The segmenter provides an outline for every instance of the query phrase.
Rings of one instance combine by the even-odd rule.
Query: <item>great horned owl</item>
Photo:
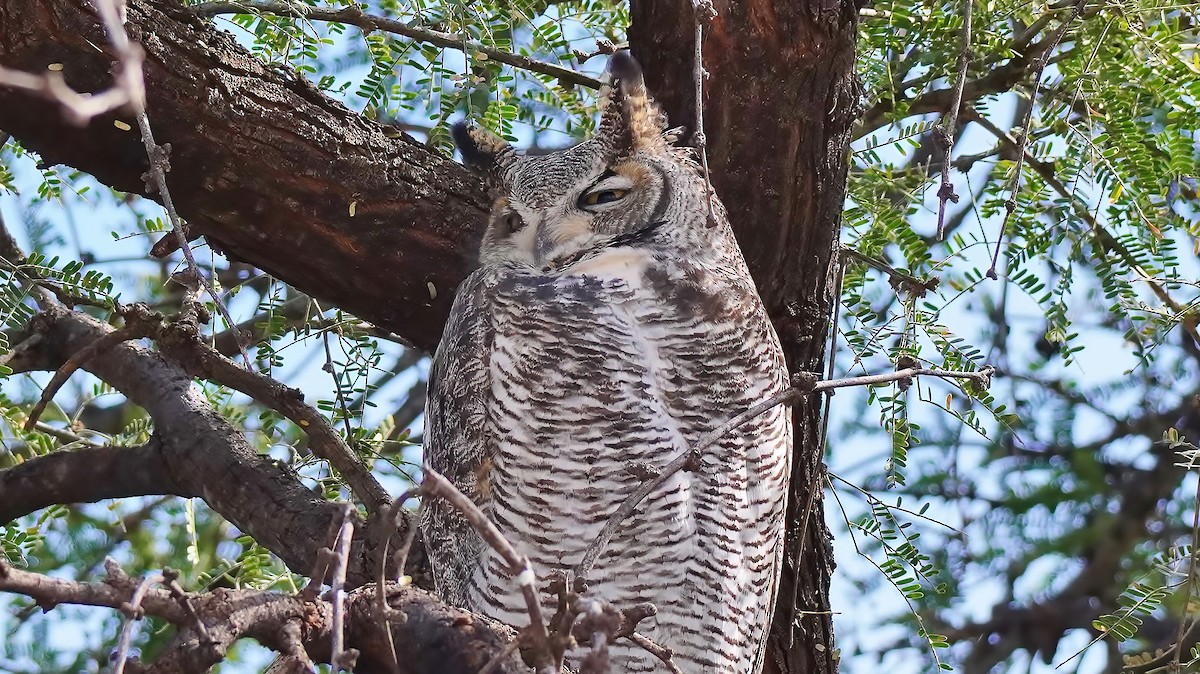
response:
[[[460,287],[430,374],[426,421],[426,460],[472,498],[546,579],[549,571],[573,569],[615,510],[645,481],[731,417],[787,387],[783,355],[721,206],[710,194],[690,151],[672,146],[663,116],[646,92],[639,66],[626,51],[611,57],[600,125],[594,137],[572,148],[542,156],[519,156],[504,140],[478,128],[456,126],[455,137],[467,162],[488,171],[498,194],[481,249],[481,266]],[[675,651],[675,661],[686,674],[747,674],[759,670],[779,573],[792,431],[786,410],[778,406],[710,446],[692,469],[679,472],[645,499],[607,545],[590,574],[587,594],[624,608],[650,601],[659,611],[638,630]],[[432,500],[421,518],[438,591],[446,601],[521,627],[529,621],[516,581],[458,513]],[[612,672],[647,672],[663,667],[652,655],[620,640],[610,649]]]

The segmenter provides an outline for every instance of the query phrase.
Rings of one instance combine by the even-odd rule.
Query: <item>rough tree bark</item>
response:
[[[845,193],[848,141],[860,104],[854,66],[857,6],[849,1],[715,1],[716,16],[704,31],[703,60],[710,77],[704,84],[705,130],[713,185],[728,209],[738,240],[781,340],[792,372],[822,371],[833,299],[831,271]],[[817,404],[801,404],[793,409],[796,427],[785,568],[770,636],[768,669],[790,674],[835,672],[837,668],[827,587],[834,563],[820,493],[824,480],[820,412]],[[694,38],[692,0],[632,0],[631,48],[645,65],[647,83],[674,123],[695,129],[693,60]]]
[[[202,233],[215,248],[405,337],[426,351],[436,346],[455,288],[473,264],[476,236],[491,205],[478,178],[450,159],[405,138],[390,138],[383,128],[326,97],[299,74],[262,63],[225,34],[171,1],[127,3],[129,32],[146,50],[147,109],[159,143],[171,145],[170,186],[177,208],[194,233]],[[96,92],[110,86],[112,55],[96,50],[109,44],[87,0],[5,0],[0,6],[0,64],[38,73],[59,63],[67,83],[78,90]],[[146,155],[138,134],[114,126],[115,119],[137,128],[129,114],[108,114],[82,129],[66,125],[56,104],[0,87],[0,126],[51,164],[62,163],[87,171],[111,187],[137,194],[145,193]]]
[[[191,227],[232,259],[247,261],[308,293],[345,308],[429,350],[437,341],[455,286],[468,272],[487,203],[480,181],[453,162],[410,141],[389,138],[381,128],[328,99],[297,74],[264,66],[228,37],[169,1],[129,0],[130,30],[146,49],[148,110],[158,138],[172,146],[170,179],[177,206]],[[853,71],[857,8],[852,0],[715,1],[717,16],[705,30],[706,132],[714,185],[723,199],[794,371],[821,371],[832,303],[831,270],[845,188],[847,143],[859,100]],[[771,637],[771,666],[784,673],[834,672],[837,665],[828,606],[828,581],[833,565],[820,494],[823,475],[819,410],[814,404],[796,408],[795,473],[790,498],[787,567]],[[36,72],[59,62],[70,85],[95,92],[109,85],[111,57],[95,49],[107,43],[85,0],[5,0],[0,6],[0,63]],[[51,104],[0,89],[0,126],[51,163],[67,163],[121,190],[142,193],[145,156],[136,135],[116,129],[111,115],[82,130],[65,125]],[[693,12],[691,0],[633,0],[630,45],[644,65],[649,87],[664,105],[673,124],[693,126]]]

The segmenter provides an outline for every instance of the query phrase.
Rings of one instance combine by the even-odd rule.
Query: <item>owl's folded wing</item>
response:
[[[490,511],[486,490],[480,488],[480,480],[489,451],[486,433],[486,412],[491,394],[489,369],[493,335],[488,287],[489,274],[481,269],[469,276],[458,290],[442,339],[431,365],[425,416],[424,455],[426,463],[447,478],[486,513]],[[421,524],[439,595],[449,604],[466,608],[468,588],[482,553],[483,541],[461,515],[440,499],[426,499]]]

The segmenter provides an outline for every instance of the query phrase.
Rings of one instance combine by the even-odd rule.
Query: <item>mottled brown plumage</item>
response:
[[[454,132],[467,161],[489,170],[499,194],[480,254],[482,266],[461,285],[431,372],[425,436],[427,460],[476,502],[546,579],[550,570],[570,571],[613,513],[651,472],[664,467],[729,418],[787,387],[784,358],[718,201],[709,222],[706,186],[687,150],[673,147],[664,134],[665,120],[646,92],[638,67],[626,52],[612,58],[600,127],[595,137],[563,152],[524,158],[486,131],[461,127]],[[644,500],[597,559],[587,594],[624,608],[651,601],[659,610],[638,629],[676,652],[675,660],[686,674],[746,674],[759,668],[779,572],[791,437],[787,412],[781,406],[747,424],[705,451],[694,470],[677,473]],[[426,504],[423,526],[439,591],[448,602],[521,626],[528,622],[516,583],[458,514],[437,502]],[[663,667],[653,657],[624,641],[612,650],[613,672],[649,672]]]

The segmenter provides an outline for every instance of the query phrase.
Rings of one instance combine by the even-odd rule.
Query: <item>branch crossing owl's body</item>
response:
[[[467,160],[488,167],[501,193],[481,250],[482,265],[460,288],[430,375],[426,438],[427,461],[473,499],[533,565],[541,578],[575,567],[611,516],[633,492],[730,418],[788,386],[782,353],[720,205],[714,198],[710,220],[707,188],[693,161],[664,137],[662,116],[647,96],[636,63],[622,52],[609,64],[612,83],[597,136],[571,149],[538,157],[518,157],[503,141],[477,129],[457,131]],[[792,429],[785,408],[777,407],[725,436],[643,500],[597,557],[586,594],[625,608],[650,601],[658,614],[641,622],[638,631],[675,652],[674,661],[687,674],[750,674],[760,667],[780,566]],[[439,591],[446,601],[521,627],[529,622],[516,581],[458,513],[431,500],[422,521]],[[610,649],[613,673],[666,671],[651,654],[620,639]]]

